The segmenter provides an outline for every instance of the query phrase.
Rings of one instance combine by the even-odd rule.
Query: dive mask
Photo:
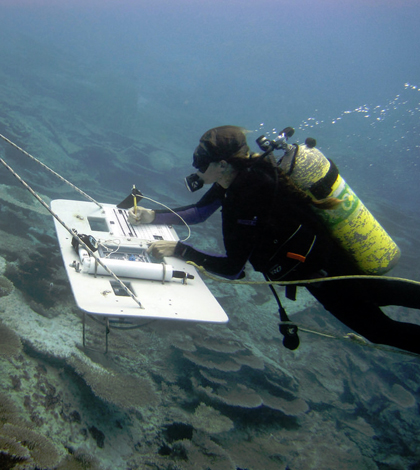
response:
[[[209,154],[205,148],[200,144],[195,150],[193,156],[193,167],[197,169],[200,173],[204,174],[207,170],[212,160]],[[196,173],[193,173],[185,178],[185,183],[187,188],[190,192],[194,192],[202,188],[204,184],[204,182],[200,176]]]

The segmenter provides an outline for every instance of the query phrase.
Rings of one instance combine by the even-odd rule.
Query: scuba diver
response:
[[[396,321],[388,317],[379,307],[389,305],[395,305],[420,309],[420,298],[418,286],[394,279],[388,281],[377,276],[372,279],[351,279],[352,275],[366,274],[351,254],[330,234],[318,213],[333,213],[345,202],[336,197],[316,198],[299,188],[274,159],[271,146],[262,154],[251,154],[243,129],[235,126],[222,126],[208,130],[201,138],[193,156],[193,166],[198,171],[185,179],[190,191],[200,189],[204,184],[212,186],[196,204],[174,209],[175,214],[167,210],[151,210],[138,206],[128,211],[129,222],[135,225],[144,223],[165,224],[181,224],[179,216],[188,224],[201,223],[221,207],[222,227],[225,254],[217,255],[198,250],[184,242],[158,241],[151,244],[147,251],[156,257],[174,256],[186,261],[191,261],[208,271],[230,279],[239,279],[245,276],[244,271],[247,262],[264,275],[267,281],[305,280],[335,276],[350,276],[350,279],[302,284],[331,314],[344,324],[373,343],[391,346],[420,355],[420,325]],[[286,348],[296,349],[299,344],[296,327],[288,329],[280,326]],[[296,287],[286,286],[286,296],[294,300]],[[278,300],[280,316],[284,321],[284,310]]]

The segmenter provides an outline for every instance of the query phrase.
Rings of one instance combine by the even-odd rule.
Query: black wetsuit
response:
[[[175,209],[188,223],[200,223],[218,209],[222,207],[223,237],[226,251],[225,255],[214,255],[197,250],[187,244],[178,242],[174,255],[188,261],[193,261],[207,270],[232,279],[243,277],[244,266],[248,260],[256,270],[262,272],[272,280],[306,279],[326,275],[331,276],[355,274],[361,274],[346,254],[326,232],[309,206],[297,200],[276,181],[275,172],[265,166],[255,165],[249,169],[241,171],[227,190],[215,184],[196,205]],[[394,321],[384,314],[378,306],[397,305],[420,309],[419,287],[404,283],[385,281],[347,280],[343,281],[309,284],[304,287],[331,313],[343,323],[372,342],[389,345],[420,354],[420,325]],[[157,211],[155,223],[179,223],[179,218],[165,211]]]

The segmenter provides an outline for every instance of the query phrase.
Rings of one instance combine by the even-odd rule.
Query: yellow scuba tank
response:
[[[334,197],[344,201],[336,209],[328,210],[314,209],[324,222],[331,234],[350,255],[360,269],[366,274],[376,275],[385,273],[394,267],[400,256],[400,249],[369,211],[340,175],[335,164],[324,156],[322,152],[315,148],[316,140],[307,138],[305,145],[293,146],[287,145],[288,149],[279,164],[280,168],[288,174],[296,185],[315,198],[320,199],[328,197]]]

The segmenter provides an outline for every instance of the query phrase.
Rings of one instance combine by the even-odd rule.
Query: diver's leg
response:
[[[375,279],[363,279],[332,281],[328,283],[334,288],[344,288],[352,289],[368,301],[380,306],[395,305],[410,308],[420,309],[420,282],[415,282],[408,280],[395,278],[391,279],[384,279],[388,276],[375,276]],[[353,260],[349,258],[347,253],[342,248],[333,246],[333,250],[324,267],[330,276],[356,275],[363,275],[359,268],[355,265]]]
[[[312,295],[332,314],[341,322],[370,341],[374,343],[387,345],[415,353],[420,354],[420,325],[394,321],[383,313],[381,309],[373,303],[367,300],[368,292],[366,292],[363,284],[357,283],[351,283],[351,289],[350,284],[326,282],[320,285],[308,285],[307,288]]]
[[[376,280],[364,280],[363,282],[371,300],[378,306],[396,305],[411,308],[420,309],[420,283],[411,282],[406,280],[390,280],[379,278]]]

